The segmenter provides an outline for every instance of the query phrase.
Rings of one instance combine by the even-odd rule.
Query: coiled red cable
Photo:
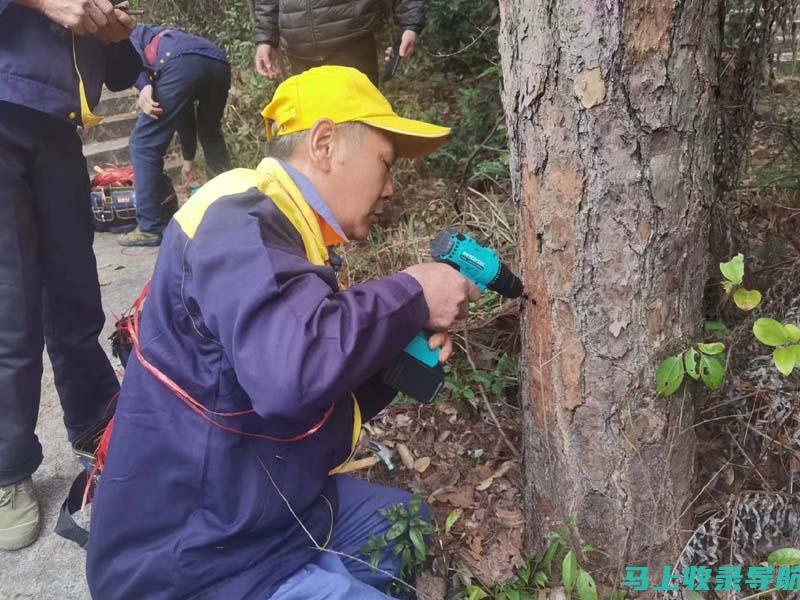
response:
[[[247,432],[224,425],[211,418],[210,414],[217,417],[235,417],[256,413],[253,409],[234,412],[217,412],[209,409],[197,401],[174,381],[146,359],[142,353],[138,334],[140,314],[150,286],[148,281],[140,295],[134,303],[128,318],[123,318],[123,322],[127,323],[127,332],[130,337],[137,358],[144,368],[198,415],[219,429],[231,433],[280,443],[300,441],[316,433],[329,419],[333,413],[335,406],[335,402],[328,408],[321,420],[304,433],[296,436],[286,438]]]

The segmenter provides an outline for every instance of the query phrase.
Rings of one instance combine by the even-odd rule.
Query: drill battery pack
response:
[[[404,352],[402,353],[388,366],[382,371],[382,381],[390,387],[422,403],[431,403],[444,385],[445,379],[443,370],[441,366],[431,367],[425,364]]]

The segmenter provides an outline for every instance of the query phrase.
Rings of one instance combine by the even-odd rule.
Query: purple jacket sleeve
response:
[[[9,5],[11,0],[0,0],[0,15],[4,12],[5,8]]]
[[[187,254],[187,268],[192,280],[186,291],[191,297],[183,299],[198,306],[205,326],[219,340],[233,365],[238,381],[250,398],[254,409],[263,418],[285,423],[295,433],[318,421],[334,400],[355,391],[393,359],[423,326],[429,316],[421,287],[410,275],[400,274],[354,286],[346,291],[336,291],[332,269],[313,265],[288,244],[271,246],[264,240],[276,238],[275,232],[265,231],[255,209],[246,215],[247,222],[218,228],[219,232],[195,241]],[[389,401],[383,396],[372,399],[380,403]]]

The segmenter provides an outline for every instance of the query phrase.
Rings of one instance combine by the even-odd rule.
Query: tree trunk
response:
[[[707,254],[708,207],[714,193],[713,163],[716,134],[718,39],[717,2],[708,0],[501,0],[501,46],[514,197],[519,206],[518,248],[529,301],[523,319],[522,395],[525,408],[525,489],[529,544],[540,547],[546,531],[575,515],[578,538],[608,554],[593,553],[588,560],[607,581],[615,581],[624,564],[669,565],[687,536],[680,530],[691,514],[695,446],[692,397],[658,398],[653,387],[655,366],[666,354],[698,339]]]

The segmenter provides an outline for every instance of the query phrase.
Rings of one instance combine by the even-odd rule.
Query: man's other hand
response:
[[[259,74],[270,79],[274,79],[278,77],[280,73],[278,64],[279,52],[277,48],[267,44],[258,44],[255,58],[255,71]]]
[[[153,99],[153,89],[152,85],[148,85],[141,89],[137,103],[137,105],[140,109],[144,113],[156,120],[164,113],[158,102]]]
[[[415,49],[417,40],[417,33],[411,30],[405,30],[402,35],[398,53],[399,53],[401,62],[407,60],[413,53]],[[388,61],[392,58],[392,46],[386,48],[385,55],[385,60]]]
[[[427,263],[412,266],[403,271],[416,279],[422,288],[429,311],[429,319],[425,327],[430,330],[437,331],[445,331],[457,321],[466,319],[468,312],[468,306],[470,301],[479,299],[480,295],[478,288],[450,266],[440,263]]]
[[[111,24],[117,22],[120,11],[116,11],[109,0],[18,0],[19,3],[34,9],[40,12],[56,23],[80,35],[88,33],[95,34],[102,29],[107,28]]]
[[[135,19],[127,13],[116,8],[114,11],[116,17],[116,21],[111,21],[107,26],[99,29],[96,34],[97,38],[104,44],[121,42],[129,38],[136,25]]]

